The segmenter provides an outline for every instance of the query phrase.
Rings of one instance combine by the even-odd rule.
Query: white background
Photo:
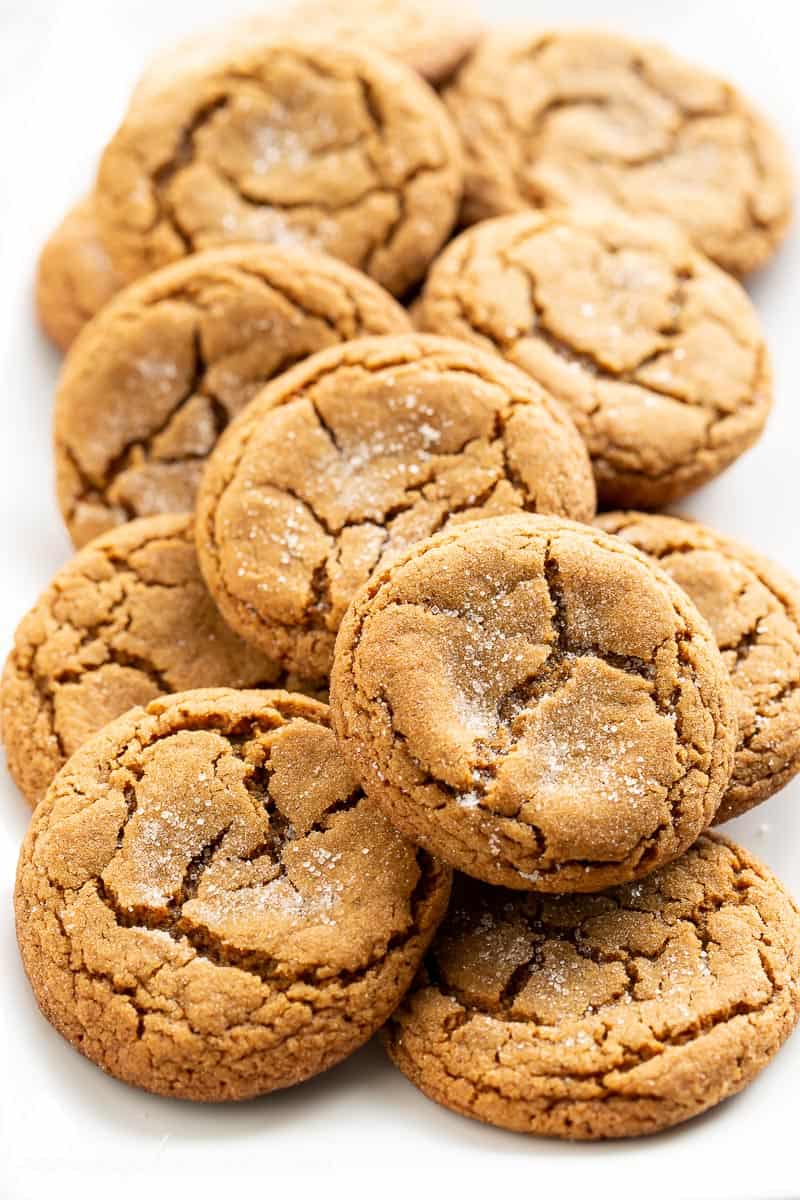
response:
[[[3,991],[0,1036],[0,1200],[192,1197],[219,1197],[221,1190],[358,1196],[399,1192],[558,1196],[787,1200],[800,1196],[798,1141],[800,1032],[747,1093],[671,1134],[626,1143],[571,1145],[505,1133],[459,1118],[425,1101],[383,1058],[377,1044],[310,1084],[244,1105],[203,1107],[146,1096],[107,1077],[68,1047],[38,1014],[18,961],[12,921],[12,876],[29,811],[0,765],[0,975]],[[5,654],[15,625],[70,552],[52,493],[49,416],[59,359],[36,330],[30,287],[37,250],[68,205],[88,188],[98,152],[116,126],[132,83],[149,54],[162,44],[244,6],[215,0],[0,0],[0,635],[0,651]],[[800,21],[790,0],[604,0],[603,4],[577,0],[491,0],[483,6],[492,20],[601,25],[653,37],[734,79],[777,121],[800,164],[800,106],[797,80]],[[774,263],[748,285],[765,321],[776,371],[777,401],[768,431],[754,451],[682,507],[684,511],[751,542],[800,576],[800,407],[800,230],[791,236]],[[800,781],[728,829],[768,862],[800,897],[800,787]]]

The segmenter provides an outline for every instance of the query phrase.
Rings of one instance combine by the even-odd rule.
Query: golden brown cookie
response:
[[[276,663],[245,644],[224,624],[204,585],[195,554],[193,521],[190,515],[170,515],[137,520],[94,541],[62,569],[19,625],[0,685],[0,715],[9,770],[31,805],[36,805],[67,758],[92,734],[125,711],[167,692],[219,685],[235,687],[284,686],[287,678]],[[296,689],[303,681],[293,677],[289,685]]]
[[[412,990],[386,1028],[385,1044],[392,1060],[428,1097],[459,1113],[517,1131],[572,1139],[595,1140],[652,1133],[693,1117],[746,1087],[778,1050],[800,1017],[800,913],[780,882],[745,850],[714,835],[704,835],[682,858],[643,880],[591,896],[551,898],[492,889],[460,876],[449,912]]]
[[[606,201],[632,214],[659,214],[677,221],[701,251],[726,269],[740,274],[765,263],[786,231],[791,213],[791,176],[784,148],[776,133],[731,85],[653,45],[616,35],[588,31],[499,33],[486,38],[461,70],[445,98],[461,134],[466,156],[464,218],[470,222],[531,207],[558,207],[584,201],[593,206]]]
[[[35,300],[39,320],[48,337],[63,351],[69,347],[87,320],[100,310],[122,286],[98,233],[92,198],[87,197],[72,208],[49,238],[41,252],[37,266]]]
[[[306,28],[316,35],[345,46],[353,43],[364,45],[398,58],[436,86],[450,77],[477,42],[483,28],[480,16],[472,4],[453,0],[349,0],[345,6],[335,0],[298,0],[278,11],[253,14],[229,20],[225,25],[201,32],[159,53],[148,65],[134,90],[133,103],[146,99],[170,86],[178,76],[206,69],[222,56],[273,36],[284,36]]]
[[[336,748],[325,704],[289,693],[216,689],[165,697],[124,715],[87,742],[60,772],[33,818],[20,858],[16,892],[17,933],[25,968],[43,1014],[82,1054],[124,1081],[167,1096],[209,1101],[242,1099],[296,1083],[333,1065],[366,1041],[392,1011],[407,987],[447,904],[448,870],[403,840],[358,789]]]
[[[699,524],[676,517],[628,512],[605,513],[597,522],[604,530],[622,537],[656,559],[693,600],[712,628],[733,683],[739,726],[739,738],[731,781],[716,816],[717,823],[737,816],[770,797],[800,771],[800,587],[782,569],[744,545]]]
[[[685,851],[712,821],[730,777],[737,731],[732,688],[710,630],[689,598],[654,562],[620,539],[558,517],[515,515],[474,522],[417,544],[376,572],[357,595],[341,623],[331,681],[332,719],[345,756],[361,783],[401,831],[452,865],[489,883],[545,892],[586,892],[641,877]]]
[[[58,497],[67,526],[77,546],[131,517],[192,509],[204,461],[224,427],[266,381],[313,352],[360,335],[402,332],[411,327],[404,311],[382,288],[359,272],[321,253],[253,245],[208,250],[164,269],[129,287],[87,328],[65,363],[55,405],[55,447]]]
[[[428,276],[417,324],[433,332],[462,337],[495,350],[528,373],[565,404],[586,441],[592,458],[601,504],[658,507],[677,499],[719,473],[759,437],[771,405],[771,374],[760,321],[743,287],[690,246],[675,226],[656,220],[573,210],[565,213],[524,213],[486,222],[465,232],[445,249]]]
[[[437,96],[409,68],[383,55],[354,47],[310,42],[268,42],[231,55],[207,72],[192,75],[132,107],[102,157],[95,188],[100,230],[118,273],[130,280],[194,251],[233,242],[258,241],[323,250],[365,271],[392,292],[402,294],[419,279],[453,227],[461,192],[460,148],[455,130]]]
[[[413,335],[364,339],[320,353],[268,385],[230,428],[209,461],[198,498],[198,555],[206,581],[225,618],[242,636],[294,670],[301,661],[314,675],[327,676],[339,622],[352,596],[381,559],[450,524],[514,510],[554,512],[589,521],[594,507],[594,489],[586,450],[569,419],[541,388],[495,357],[453,339]]]

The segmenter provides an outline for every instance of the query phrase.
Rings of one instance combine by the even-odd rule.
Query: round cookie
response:
[[[413,335],[364,339],[320,353],[268,385],[230,428],[209,461],[198,498],[197,539],[201,568],[214,598],[233,629],[293,670],[300,663],[315,676],[328,675],[338,626],[350,599],[381,559],[450,524],[514,510],[554,512],[589,521],[594,508],[594,489],[586,450],[569,419],[543,390],[497,358],[453,339]]]
[[[462,136],[466,158],[464,218],[470,222],[527,208],[610,202],[632,214],[659,214],[677,221],[699,249],[726,269],[741,274],[765,263],[783,236],[790,220],[792,184],[786,153],[776,133],[731,85],[655,46],[612,34],[583,31],[498,33],[485,39],[462,69],[444,98]]]
[[[717,475],[759,437],[771,406],[771,372],[759,319],[743,287],[691,247],[675,226],[658,220],[575,210],[562,213],[524,213],[485,222],[465,232],[445,249],[429,274],[417,323],[432,332],[462,337],[494,350],[526,371],[565,404],[586,441],[593,463],[601,505],[663,506]]]
[[[206,251],[157,272],[128,288],[88,326],[64,365],[55,403],[55,449],[58,498],[69,532],[77,545],[131,517],[192,509],[203,464],[223,428],[267,381],[310,353],[361,335],[403,332],[411,326],[403,309],[374,281],[334,259],[315,252],[247,244]]]
[[[591,897],[544,897],[492,889],[462,877],[456,883],[450,912],[411,991],[386,1028],[385,1044],[392,1061],[425,1095],[459,1113],[511,1130],[570,1139],[595,1140],[652,1133],[689,1119],[743,1089],[778,1051],[800,1017],[800,913],[777,879],[743,849],[714,835],[705,835],[681,858],[644,879]]]
[[[92,198],[87,197],[72,208],[49,238],[41,252],[37,265],[35,299],[38,318],[46,334],[56,346],[65,351],[69,347],[85,323],[109,301],[122,285],[112,266],[98,233]]]
[[[159,53],[149,64],[136,87],[132,102],[137,103],[170,86],[177,76],[206,69],[223,55],[276,35],[286,35],[303,28],[313,29],[316,36],[345,45],[355,43],[367,46],[397,58],[436,86],[450,77],[479,39],[484,26],[473,4],[443,0],[351,0],[344,6],[332,0],[298,0],[280,11],[252,14],[230,20],[223,26],[201,32]]]
[[[193,687],[217,686],[245,687],[285,685],[286,677],[276,663],[247,645],[225,625],[204,584],[195,554],[193,520],[188,514],[139,519],[96,540],[62,568],[17,629],[0,684],[2,733],[10,772],[31,805],[36,805],[67,758],[91,735],[117,716],[162,694]],[[290,685],[296,688],[303,681],[293,678]]]
[[[784,787],[800,769],[800,586],[779,567],[746,546],[694,522],[675,517],[631,512],[604,514],[597,522],[602,528],[627,540],[654,558],[690,596],[711,626],[732,680],[738,717],[739,737],[731,781],[716,816],[716,822],[726,821],[754,807]]]
[[[124,715],[87,742],[61,771],[35,814],[21,852],[16,889],[17,935],[26,971],[43,1014],[80,1052],[117,1078],[166,1096],[208,1101],[242,1099],[299,1082],[335,1064],[366,1041],[385,1020],[406,990],[447,904],[449,871],[400,837],[358,789],[336,748],[325,704],[287,693],[209,689],[165,697]]]
[[[418,544],[386,564],[357,595],[341,623],[331,681],[332,720],[344,754],[361,783],[401,831],[458,869],[492,884],[544,892],[587,892],[641,877],[685,851],[713,819],[730,777],[737,728],[731,684],[710,630],[689,598],[656,564],[619,538],[555,517],[518,515],[474,522]]]
[[[454,224],[461,192],[460,146],[454,128],[436,95],[408,67],[376,52],[316,42],[280,41],[250,47],[132,107],[102,156],[96,184],[96,205],[101,234],[119,274],[130,280],[195,251],[233,242],[258,241],[323,250],[361,269],[399,296],[423,275]]]

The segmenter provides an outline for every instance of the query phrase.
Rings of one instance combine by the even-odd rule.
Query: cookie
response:
[[[404,311],[379,285],[346,265],[319,253],[248,244],[206,251],[166,268],[129,287],[91,323],[67,359],[58,388],[55,409],[55,451],[58,499],[70,534],[77,545],[132,517],[192,509],[203,463],[225,425],[270,378],[317,350],[361,335],[401,332],[411,327]]]
[[[234,687],[283,686],[287,679],[275,662],[245,644],[224,624],[204,585],[195,556],[193,519],[185,513],[137,520],[94,541],[62,569],[18,627],[0,685],[2,731],[10,773],[32,806],[37,804],[62,764],[88,737],[125,711],[163,694],[188,688],[221,685]]]
[[[477,42],[483,29],[479,14],[472,4],[440,0],[350,0],[345,7],[328,0],[298,0],[279,12],[259,13],[232,19],[223,26],[201,32],[161,52],[150,62],[134,90],[133,103],[144,100],[170,86],[178,76],[206,69],[223,55],[273,36],[290,35],[297,29],[312,29],[315,35],[343,45],[358,43],[400,59],[435,86],[450,77]]]
[[[26,971],[43,1014],[81,1053],[121,1080],[167,1096],[209,1101],[242,1099],[299,1082],[335,1064],[367,1040],[389,1015],[407,988],[448,901],[449,872],[401,838],[358,789],[336,749],[325,704],[287,693],[208,689],[162,698],[122,716],[87,742],[61,771],[34,816],[20,856],[16,890],[17,935]]]
[[[466,338],[496,351],[534,377],[565,404],[586,441],[592,458],[601,505],[663,506],[717,475],[759,437],[771,406],[771,374],[760,321],[743,287],[694,250],[673,225],[655,220],[574,210],[563,213],[524,213],[483,223],[465,232],[447,247],[430,271],[417,321],[423,329]]]
[[[338,625],[352,596],[382,559],[450,524],[513,510],[556,512],[588,521],[594,508],[594,489],[586,450],[568,418],[543,390],[497,358],[455,340],[413,335],[364,339],[320,353],[268,385],[230,428],[209,461],[198,498],[198,555],[206,581],[225,618],[241,635],[293,670],[301,661],[313,677],[328,675]]]
[[[437,96],[408,67],[385,56],[350,46],[290,41],[265,43],[234,54],[207,72],[192,75],[131,108],[103,155],[95,185],[100,232],[119,273],[129,280],[195,251],[232,242],[259,241],[326,251],[371,275],[390,291],[401,295],[419,279],[453,227],[461,192],[460,148],[455,130]]]
[[[776,133],[731,85],[655,46],[616,35],[584,31],[498,33],[485,39],[446,93],[446,103],[461,133],[466,157],[464,218],[470,222],[523,209],[608,202],[632,214],[659,214],[677,221],[700,250],[727,270],[739,273],[753,270],[768,260],[787,229],[791,211],[791,176],[785,151]]]
[[[723,822],[754,807],[784,787],[800,769],[800,586],[779,567],[742,544],[694,522],[674,517],[629,512],[604,514],[597,522],[602,528],[627,540],[655,559],[689,595],[712,628],[733,683],[740,732],[731,781],[715,818]]]
[[[706,834],[682,858],[644,879],[591,897],[544,897],[492,889],[461,877],[456,884],[451,908],[412,990],[387,1027],[384,1043],[393,1062],[426,1095],[456,1112],[512,1130],[571,1139],[595,1140],[653,1133],[693,1117],[746,1087],[779,1049],[800,1017],[800,913],[778,880],[740,846]]]
[[[356,596],[340,627],[331,682],[332,719],[344,754],[365,789],[403,833],[459,869],[492,884],[544,892],[588,892],[641,877],[684,852],[712,821],[730,777],[737,732],[731,684],[709,628],[685,593],[651,560],[617,537],[556,517],[516,515],[474,522],[418,544],[385,565]]]
[[[49,238],[41,252],[37,266],[35,290],[35,303],[40,324],[51,341],[63,351],[69,347],[85,323],[109,301],[122,285],[99,236],[91,197],[87,197],[72,208]]]

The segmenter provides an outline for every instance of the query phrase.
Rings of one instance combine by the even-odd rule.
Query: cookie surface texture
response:
[[[681,589],[651,561],[621,540],[555,517],[511,516],[478,521],[418,544],[374,574],[352,603],[341,626],[331,681],[331,706],[343,752],[365,788],[403,832],[464,872],[491,883],[546,892],[583,892],[638,878],[682,853],[712,821],[730,777],[736,731],[731,684],[709,628]]]
[[[198,499],[198,552],[202,571],[221,611],[233,628],[291,669],[301,661],[323,676],[329,670],[336,632],[347,603],[382,558],[452,523],[519,509],[552,512],[587,520],[594,506],[594,488],[586,449],[566,414],[543,390],[498,358],[456,340],[413,335],[364,339],[319,354],[268,385],[228,431],[209,462]]]
[[[730,784],[715,819],[723,822],[754,807],[784,787],[800,769],[800,586],[778,566],[741,543],[694,522],[667,516],[629,512],[604,514],[597,522],[600,527],[624,538],[654,558],[690,596],[711,626],[733,682],[740,735]]]
[[[564,403],[584,437],[592,457],[601,505],[658,507],[678,499],[716,475],[752,445],[762,431],[772,400],[771,372],[761,324],[749,298],[739,283],[693,249],[677,229],[659,220],[575,211],[568,213],[526,213],[486,222],[466,231],[445,249],[430,271],[416,324],[432,332],[462,337],[496,351],[528,373]]]
[[[361,269],[399,296],[421,277],[453,226],[460,198],[462,177],[459,141],[445,110],[433,91],[406,66],[379,53],[331,44],[272,41],[233,55],[206,73],[195,74],[131,108],[102,157],[96,184],[97,212],[104,241],[121,276],[130,280],[194,251],[233,242],[258,241],[323,250]]]
[[[276,663],[247,645],[225,625],[204,584],[195,554],[193,521],[187,514],[141,519],[94,541],[62,569],[18,627],[0,685],[3,741],[11,774],[30,803],[35,806],[66,759],[93,733],[131,707],[144,704],[162,694],[194,687],[221,686],[240,687],[283,686],[287,679]]]
[[[775,132],[731,85],[655,46],[611,34],[578,31],[522,34],[497,33],[486,38],[458,75],[445,97],[464,141],[466,164],[464,216],[468,222],[528,208],[607,202],[634,214],[659,214],[679,223],[697,247],[726,270],[739,274],[760,266],[770,257],[787,228],[791,211],[791,176],[784,147]]]
[[[44,1016],[82,1053],[119,1079],[164,1095],[206,1101],[242,1099],[296,1083],[336,1063],[367,1040],[392,1011],[409,983],[448,900],[449,873],[400,837],[358,790],[336,749],[325,704],[287,693],[215,689],[167,697],[125,715],[88,742],[57,777],[35,815],[21,853],[16,890],[17,933],[26,970]]]
[[[67,350],[83,327],[123,286],[100,239],[92,199],[87,197],[72,208],[49,237],[40,255],[36,271],[35,300],[39,321],[51,341],[62,350]]]
[[[656,1132],[694,1116],[741,1090],[769,1061],[796,1024],[800,1010],[800,920],[796,906],[773,875],[741,848],[706,834],[682,858],[641,881],[592,896],[550,898],[492,889],[461,877],[455,885],[451,909],[412,991],[387,1027],[385,1042],[392,1061],[429,1097],[459,1113],[514,1130],[571,1139],[595,1140]]]

